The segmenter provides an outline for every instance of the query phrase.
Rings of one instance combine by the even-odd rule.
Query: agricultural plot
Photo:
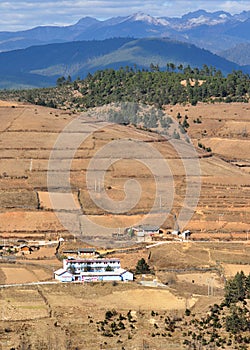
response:
[[[38,265],[37,265],[35,261],[34,260],[33,265],[25,266],[16,265],[10,264],[1,264],[0,268],[1,274],[1,282],[0,284],[22,284],[34,282],[51,280],[53,276],[53,275],[50,269],[45,269]]]
[[[13,208],[13,209],[32,210],[38,209],[38,202],[37,195],[35,192],[31,191],[26,191],[21,190],[17,191],[9,191],[11,192],[4,191],[0,191],[0,210],[5,210]]]
[[[11,289],[1,290],[1,320],[8,321],[20,321],[24,322],[28,320],[37,320],[48,317],[48,309],[43,299],[37,290],[33,290],[19,288],[20,289]]]

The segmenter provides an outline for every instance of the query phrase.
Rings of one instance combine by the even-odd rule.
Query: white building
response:
[[[126,270],[121,268],[119,259],[79,259],[69,258],[63,260],[63,268],[60,269],[54,272],[54,276],[56,280],[63,282],[79,281],[83,282],[96,281],[133,281],[133,274]]]
[[[74,278],[73,274],[68,271],[63,269],[63,268],[60,269],[54,272],[54,278],[59,281],[64,282],[71,282],[75,279]]]
[[[133,281],[133,274],[130,272],[124,269],[120,268],[115,271],[95,272],[88,272],[82,273],[78,276],[75,275],[75,278],[78,278],[78,280],[83,282],[94,281]]]
[[[71,272],[77,273],[84,272],[103,272],[108,270],[109,271],[114,271],[120,268],[120,260],[118,259],[81,259],[69,258],[63,260],[63,268],[64,270],[68,270]]]

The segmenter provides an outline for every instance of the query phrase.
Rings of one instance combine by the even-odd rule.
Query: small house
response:
[[[158,226],[148,225],[140,225],[132,228],[137,237],[137,240],[141,242],[144,241],[148,241],[153,239],[151,238],[155,235],[160,233],[160,229]]]
[[[31,247],[25,244],[22,245],[18,247],[19,251],[23,254],[31,254],[31,253],[33,250]]]
[[[191,232],[188,230],[185,231],[180,234],[180,236],[183,240],[187,240],[191,235]]]
[[[138,233],[138,232],[142,232],[146,235],[148,235],[159,234],[160,230],[160,227],[159,226],[147,225],[138,225],[140,226],[133,227],[133,230]]]

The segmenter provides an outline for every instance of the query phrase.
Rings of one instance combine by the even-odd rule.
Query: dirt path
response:
[[[27,108],[23,108],[25,109],[21,109],[20,113],[14,118],[11,120],[4,130],[1,131],[0,134],[2,134],[9,131],[9,130],[13,125],[15,121],[19,118],[26,112]]]

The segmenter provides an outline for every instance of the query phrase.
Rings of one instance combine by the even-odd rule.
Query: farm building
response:
[[[147,235],[154,234],[158,234],[160,232],[160,228],[158,226],[148,225],[142,225],[134,227],[133,226],[133,230],[136,232],[143,232],[145,234],[149,234]]]
[[[137,241],[139,241],[139,242],[152,240],[152,237],[160,233],[160,229],[158,226],[146,225],[141,225],[132,228],[134,233],[137,237]]]

